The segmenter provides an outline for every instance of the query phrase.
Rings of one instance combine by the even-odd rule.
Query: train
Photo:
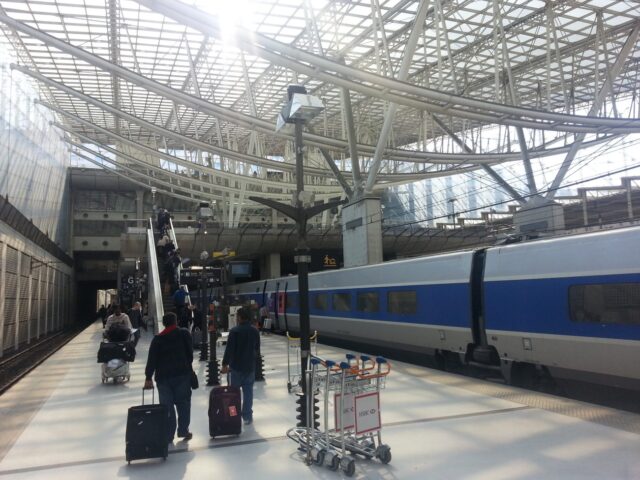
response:
[[[365,266],[309,274],[309,305],[311,330],[317,330],[321,337],[432,356],[438,364],[451,360],[498,369],[513,384],[525,383],[542,372],[554,378],[576,379],[640,391],[640,226],[621,229],[551,238],[406,259]],[[299,296],[297,275],[233,285],[227,292],[235,303],[267,304],[277,329],[299,332]]]

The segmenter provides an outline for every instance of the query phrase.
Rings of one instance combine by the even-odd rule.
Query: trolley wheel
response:
[[[327,464],[327,468],[328,468],[332,471],[336,471],[339,469],[340,465],[340,460],[338,456],[334,454],[331,458],[330,462]]]
[[[347,477],[350,477],[354,475],[355,471],[355,462],[352,458],[345,463],[343,461],[343,465],[342,467],[344,472]]]
[[[292,389],[292,386],[291,382],[287,382],[287,387],[288,393],[291,393]]]
[[[127,461],[129,466],[130,464],[131,466],[131,461],[130,460]]]
[[[314,464],[318,466],[322,466],[324,462],[325,458],[325,451],[323,450],[317,450],[315,453]]]
[[[101,383],[104,384],[105,383],[105,379],[104,376],[101,380]]]
[[[130,375],[127,375],[126,380],[129,381],[130,381]]]
[[[387,464],[391,462],[392,456],[390,447],[387,445],[381,445],[376,453],[376,455],[380,461],[384,464]]]

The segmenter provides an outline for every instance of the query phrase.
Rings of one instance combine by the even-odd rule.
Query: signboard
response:
[[[344,405],[342,417],[342,424],[344,425],[344,429],[351,429],[355,427],[355,417],[354,394],[345,394]],[[340,409],[340,400],[341,394],[336,393],[334,397],[334,416],[335,428],[337,431],[340,427],[339,424],[338,413]]]
[[[323,256],[323,267],[326,268],[337,268],[338,266],[336,258],[328,255]]]
[[[373,393],[362,394],[355,397],[355,410],[356,414],[355,419],[355,424],[356,434],[361,434],[373,431],[379,430],[381,425],[380,413],[379,392],[371,392]]]

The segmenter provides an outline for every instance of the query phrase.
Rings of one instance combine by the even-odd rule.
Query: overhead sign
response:
[[[214,258],[227,257],[232,257],[236,255],[236,253],[237,252],[225,249],[221,251],[215,251],[212,253],[212,257]]]
[[[323,267],[326,268],[337,268],[338,266],[336,258],[328,255],[323,256]]]

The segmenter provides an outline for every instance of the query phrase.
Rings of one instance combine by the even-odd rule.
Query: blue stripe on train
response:
[[[438,325],[470,328],[470,290],[468,284],[445,284],[441,285],[427,285],[377,288],[325,290],[318,292],[310,291],[310,314],[315,317],[347,317],[356,319],[377,320],[406,323]],[[417,310],[415,314],[397,314],[388,312],[388,292],[416,291],[417,297]],[[357,311],[357,293],[377,292],[379,297],[379,311],[375,313]],[[331,297],[335,293],[345,293],[351,291],[351,309],[347,312],[334,310]],[[327,293],[329,298],[329,307],[326,311],[315,308],[313,296],[317,293]],[[295,308],[286,310],[294,315],[299,313],[298,302],[296,300]],[[297,291],[289,294],[297,296]]]
[[[487,329],[537,333],[618,339],[640,340],[640,326],[578,322],[572,322],[570,318],[569,301],[569,287],[573,285],[640,282],[640,275],[635,274],[616,275],[525,280],[489,281],[484,283],[485,301],[485,320]]]

